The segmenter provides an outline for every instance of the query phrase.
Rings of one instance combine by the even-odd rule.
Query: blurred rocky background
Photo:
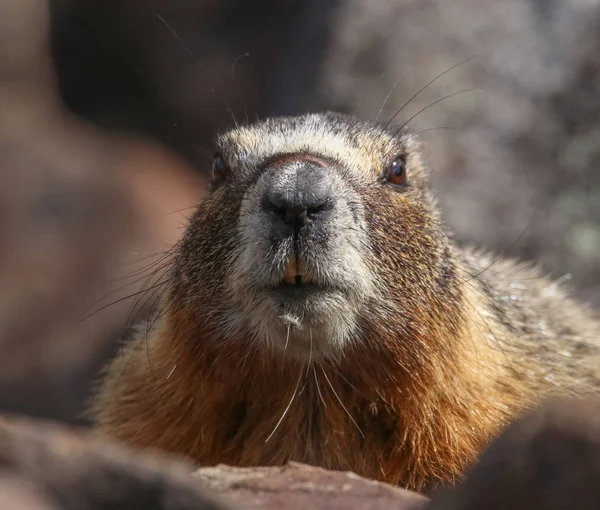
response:
[[[476,243],[503,254],[541,261],[547,271],[556,278],[570,278],[579,297],[598,306],[600,302],[600,171],[600,2],[596,0],[400,0],[376,2],[347,0],[336,10],[311,106],[332,106],[375,119],[386,95],[398,83],[380,117],[387,122],[414,94],[436,76],[469,57],[477,57],[447,73],[411,101],[394,120],[401,125],[415,116],[407,125],[415,132],[430,129],[419,136],[426,145],[428,160],[435,170],[435,186],[447,220],[459,239]]]
[[[333,108],[409,128],[424,142],[445,218],[461,241],[473,242],[504,255],[539,260],[554,278],[570,278],[577,296],[600,307],[600,51],[600,0],[254,0],[0,0],[0,413],[51,419],[85,429],[84,409],[97,372],[133,324],[150,312],[164,288],[163,273],[189,214],[205,192],[212,157],[211,138],[215,130],[271,115]],[[181,475],[182,466],[166,469],[164,462],[86,444],[72,434],[20,420],[0,423],[0,508],[227,508]],[[598,421],[585,404],[543,410],[509,432],[498,444],[524,455],[505,458],[500,447],[492,448],[465,486],[433,503],[433,508],[536,508],[561,508],[577,500],[580,508],[596,508]],[[263,471],[210,470],[199,475],[208,485],[256,508],[352,508],[350,500],[364,508],[423,508],[426,500],[363,480],[297,465]],[[557,462],[567,462],[569,477],[556,472]]]
[[[324,2],[317,0],[49,0],[0,0],[0,410],[85,425],[83,411],[97,370],[127,332],[128,326],[148,313],[163,289],[161,276],[192,207],[202,198],[211,161],[212,132],[257,117],[332,108],[387,122],[408,101],[393,121],[399,128],[405,121],[426,145],[428,159],[435,171],[434,183],[448,222],[460,240],[476,243],[505,255],[540,260],[555,279],[569,275],[578,297],[600,306],[600,172],[595,170],[600,162],[600,0],[339,0]],[[475,55],[425,88],[417,97],[407,101],[438,74]]]

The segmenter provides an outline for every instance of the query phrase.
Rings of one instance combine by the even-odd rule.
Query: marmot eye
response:
[[[400,155],[395,158],[391,163],[386,170],[384,177],[385,181],[390,184],[398,186],[402,186],[406,185],[407,181],[406,175],[405,162],[406,157],[404,155]]]
[[[222,154],[217,152],[214,158],[212,170],[213,177],[216,181],[220,181],[225,179],[227,175],[229,169],[227,164]]]

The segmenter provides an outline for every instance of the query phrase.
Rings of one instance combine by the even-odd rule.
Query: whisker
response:
[[[436,81],[454,69],[462,65],[467,63],[477,57],[479,55],[474,55],[454,65],[438,75],[431,80],[414,94],[413,96],[404,103],[388,121],[385,126],[386,130],[391,123],[395,117],[401,113],[406,106],[422,92],[428,87]]]
[[[241,372],[244,373],[245,371],[246,365],[251,355],[255,354],[258,351],[259,345],[256,334],[254,334],[250,337],[250,341],[240,367]]]
[[[223,94],[222,99],[222,100],[225,106],[227,112],[230,114],[233,121],[237,129],[238,128],[240,127],[238,120],[226,99],[224,95]]]
[[[336,392],[327,375],[322,366],[321,370],[326,380],[334,395],[346,413],[361,435],[364,440],[365,436],[360,428],[358,424],[351,415]]]
[[[266,443],[269,441],[276,431],[282,422],[289,410],[295,398],[302,379],[303,373],[300,369],[300,374],[294,391],[290,400],[282,415],[271,433],[264,442]]]
[[[171,279],[170,277],[167,279],[157,283],[152,287],[138,291],[129,295],[114,301],[106,305],[95,310],[82,318],[77,322],[82,322],[86,320],[95,314],[116,304],[149,291],[150,290],[164,284],[168,283]]]
[[[179,209],[166,213],[160,217],[165,217],[169,216],[173,214],[179,213],[184,211],[197,209],[198,205],[194,205],[192,206],[186,207]]]
[[[118,387],[121,380],[124,374],[132,361],[144,342],[139,338],[134,347],[128,359],[125,363],[119,375],[116,380],[115,384],[115,388]],[[170,305],[164,308],[166,309],[156,318],[152,321],[152,325],[146,327],[146,339],[147,341],[147,336],[152,329],[154,323],[158,320],[167,312],[170,307]],[[121,356],[124,357],[124,345],[122,345],[121,350]]]
[[[310,345],[309,358],[308,362],[308,366],[309,368],[312,362],[313,348],[313,340],[312,329],[309,325],[309,331]],[[307,370],[308,372],[308,367]]]
[[[377,122],[391,95],[403,78],[399,78],[393,85],[390,89],[383,102],[380,108],[377,116],[374,122],[376,123]]]
[[[147,306],[150,301],[155,295],[156,291],[156,287],[152,287],[145,293],[141,293],[137,296],[132,305],[127,318],[126,325],[127,328],[131,327],[133,321],[137,314]],[[153,278],[161,279],[166,273],[161,273],[157,270],[150,274],[143,285],[141,290],[143,290],[152,282]],[[142,302],[142,301],[146,295],[149,295],[146,300]],[[141,302],[141,306],[137,307]]]
[[[123,285],[99,298],[94,301],[94,306],[100,303],[106,299],[138,283],[149,276],[145,274],[151,269],[152,265],[150,268],[142,270],[139,272],[130,276],[126,277],[117,278],[113,280],[115,282],[125,280],[137,276],[142,275],[138,279]],[[171,262],[164,264],[158,268],[154,270],[150,277],[158,272],[166,270],[171,263]]]
[[[218,289],[231,268],[243,253],[241,248],[238,252],[231,260],[216,283],[213,289],[209,303],[212,303]]]
[[[173,254],[170,252],[161,256],[158,260],[149,263],[137,270],[134,270],[125,276],[112,279],[112,282],[126,281],[141,275],[140,278],[121,287],[97,300],[100,301],[119,291],[132,285],[142,280],[150,271],[154,274],[166,268],[174,262],[168,258]]]
[[[338,376],[344,380],[354,391],[355,393],[364,397],[364,396],[346,377],[334,366],[330,367],[336,372]]]
[[[473,279],[476,279],[486,271],[490,269],[493,266],[499,261],[506,256],[509,251],[517,244],[524,235],[531,225],[535,219],[532,218],[527,225],[519,235],[516,239],[514,239],[504,252],[497,256],[488,266],[477,273],[470,276],[472,277],[455,284],[458,286],[463,284]]]
[[[159,259],[153,262],[151,262],[139,269],[135,269],[130,273],[125,276],[112,279],[111,281],[115,282],[132,278],[148,271],[155,266],[166,260],[169,256],[173,254],[180,244],[180,240],[167,250],[160,252],[144,254],[144,256],[136,260],[126,263],[127,266],[135,264],[140,261],[160,255]],[[99,299],[98,302],[115,293],[111,291],[111,293]],[[131,255],[138,255],[143,253],[132,252]],[[117,289],[116,293],[121,289]]]
[[[456,130],[463,129],[457,126],[437,126],[439,127],[427,128],[429,129],[424,129],[415,133],[409,134],[401,139],[400,142],[403,143],[415,137],[428,132],[432,131],[445,129],[450,130]]]
[[[167,22],[161,15],[157,13],[156,16],[161,21],[174,37],[182,46],[197,66],[201,68],[202,66],[200,62],[185,42],[171,26]],[[231,115],[236,127],[239,127],[239,124],[233,112],[229,106],[224,96],[223,95],[222,99],[225,105],[226,109]]]
[[[288,350],[287,349],[289,342],[291,326],[291,324],[288,324],[287,329],[286,341],[284,346],[284,350]]]
[[[231,72],[233,79],[236,84],[236,88],[238,92],[238,95],[243,107],[246,121],[246,125],[250,123],[247,109],[243,93],[243,88],[237,86],[237,83],[235,73],[235,68],[239,61],[250,56],[250,53],[244,53],[236,58],[231,67]]]
[[[325,400],[321,392],[316,370],[315,365],[312,366],[317,391],[322,402],[325,408],[327,408],[327,405]]]
[[[167,22],[161,15],[157,13],[156,16],[165,26],[171,33],[174,37],[183,47],[198,67],[202,67],[196,56],[194,54],[179,35],[177,33]]]
[[[476,89],[464,89],[445,96],[431,103],[417,112],[406,121],[395,131],[394,136],[395,136],[409,123],[415,118],[422,113],[432,107],[441,102],[456,96],[463,94],[467,92],[485,92],[484,90]]]
[[[144,302],[140,304],[138,309],[136,313],[135,307],[131,310],[126,323],[127,327],[128,328],[132,326],[136,316],[139,312],[143,310],[152,302],[152,309],[151,316],[154,316],[156,313],[156,309],[161,301],[167,289],[166,286],[161,289],[154,289],[153,291],[149,291],[149,295]],[[160,317],[156,317],[158,318],[153,319],[152,324],[148,323],[147,325],[148,331],[152,328],[156,322]],[[140,297],[140,303],[142,298]]]

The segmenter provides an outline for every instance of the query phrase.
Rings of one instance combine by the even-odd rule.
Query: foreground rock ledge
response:
[[[263,509],[316,510],[481,510],[594,510],[600,507],[600,399],[577,400],[558,399],[549,402],[512,425],[487,449],[462,483],[453,489],[443,490],[430,502],[420,495],[360,477],[352,473],[332,471],[295,463],[274,467],[236,468],[221,465],[199,469],[173,456],[136,452],[123,446],[95,441],[88,436],[57,425],[24,419],[0,418],[0,510],[245,510]]]
[[[198,470],[195,475],[207,485],[237,504],[242,508],[250,510],[259,508],[269,510],[281,509],[294,510],[356,509],[383,510],[416,510],[425,508],[428,500],[424,497],[412,492],[381,483],[365,479],[351,472],[330,471],[290,461],[286,466],[276,467],[236,468],[223,465]]]
[[[416,494],[362,478],[352,473],[336,472],[294,463],[282,467],[260,468],[235,468],[224,466],[196,470],[192,465],[171,456],[136,452],[123,446],[96,441],[86,435],[55,424],[19,418],[0,418],[0,510],[196,510],[291,509],[331,510],[378,509],[416,510],[424,507],[428,500]]]
[[[465,481],[455,488],[439,494],[432,502],[428,510],[594,510],[600,509],[600,399],[594,397],[583,399],[554,398],[507,428],[504,432],[482,455],[480,460],[466,476]]]
[[[167,456],[136,453],[124,447],[98,442],[62,427],[48,423],[14,418],[0,418],[0,510],[206,510],[233,510],[233,507],[212,496],[190,473],[193,469],[190,465]]]

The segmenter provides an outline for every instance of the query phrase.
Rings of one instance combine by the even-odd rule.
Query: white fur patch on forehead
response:
[[[341,117],[321,114],[311,114],[298,117],[273,118],[257,124],[238,128],[228,132],[221,136],[218,141],[230,165],[240,171],[251,170],[271,156],[282,153],[306,152],[334,159],[341,162],[349,170],[370,179],[376,177],[381,171],[384,161],[400,149],[398,142],[388,133],[374,126]]]

